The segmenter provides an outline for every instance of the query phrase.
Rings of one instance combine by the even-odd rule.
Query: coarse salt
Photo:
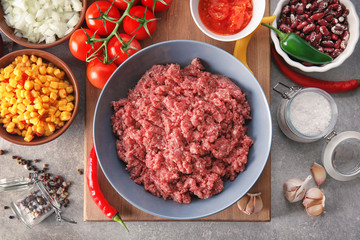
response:
[[[332,117],[332,113],[331,106],[328,100],[322,95],[318,93],[312,92],[303,92],[294,97],[290,106],[290,121],[297,131],[304,135],[309,136],[315,136],[321,134],[329,125]]]

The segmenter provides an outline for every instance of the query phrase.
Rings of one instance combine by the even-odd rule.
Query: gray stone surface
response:
[[[301,203],[289,204],[283,196],[282,185],[287,179],[295,177],[304,178],[310,173],[310,168],[314,161],[320,162],[320,157],[324,142],[320,141],[310,144],[296,143],[288,139],[280,132],[276,120],[276,109],[280,100],[280,96],[272,92],[271,99],[274,132],[271,159],[272,176],[271,221],[263,223],[233,222],[183,222],[179,221],[171,222],[126,222],[131,233],[127,233],[119,224],[112,222],[83,222],[83,177],[77,173],[76,168],[83,168],[84,98],[85,64],[70,57],[69,53],[62,51],[67,47],[66,43],[60,46],[51,48],[47,50],[60,56],[71,66],[77,77],[81,88],[81,105],[80,110],[72,126],[58,139],[50,143],[35,147],[27,147],[17,146],[0,139],[0,149],[7,149],[9,154],[0,156],[0,178],[26,175],[26,170],[18,166],[9,156],[14,155],[20,155],[26,159],[33,159],[38,158],[50,164],[52,172],[63,175],[73,182],[70,192],[71,205],[63,211],[64,215],[74,218],[79,224],[58,223],[51,217],[32,229],[28,229],[15,219],[9,219],[10,210],[3,210],[3,205],[8,205],[15,193],[0,193],[0,239],[4,240],[21,239],[77,239],[199,239],[360,239],[360,179],[347,182],[339,182],[328,177],[322,188],[326,196],[326,212],[318,218],[312,218],[306,215]],[[360,89],[352,92],[339,94],[332,94],[338,106],[339,116],[336,128],[338,132],[349,130],[360,131]],[[360,77],[360,42],[356,48],[354,54],[341,66],[325,73],[311,74],[316,77],[332,80],[342,80]],[[283,76],[272,61],[271,66],[271,87],[280,81],[292,86],[292,82]],[[275,8],[277,0],[271,0],[271,10]],[[360,13],[360,5],[359,1],[353,1],[357,8]],[[312,181],[311,186],[315,185]]]

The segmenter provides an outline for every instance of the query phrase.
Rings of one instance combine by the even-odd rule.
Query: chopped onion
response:
[[[80,18],[80,12],[83,8],[81,0],[5,0],[1,0],[2,7],[4,11],[4,17],[7,24],[14,29],[15,36],[26,38],[31,42],[38,43],[45,41],[45,43],[52,43],[70,33],[78,22]]]

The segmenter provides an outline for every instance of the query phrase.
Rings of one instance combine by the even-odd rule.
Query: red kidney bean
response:
[[[303,29],[307,24],[308,26],[308,22],[307,21],[303,21],[301,22],[297,25],[296,29],[299,30]]]
[[[324,17],[324,13],[322,12],[318,12],[320,13],[316,13],[311,16],[311,19],[319,21],[317,20],[319,20],[323,18]]]
[[[334,46],[334,42],[330,40],[324,40],[326,41],[322,41],[320,45],[323,47],[329,48],[333,48]]]
[[[340,47],[341,41],[343,40],[339,39],[335,41],[334,46],[335,49],[339,49]]]
[[[290,26],[289,28],[289,26],[285,24],[281,24],[279,28],[281,31],[288,33],[289,32],[293,32],[293,30],[292,30]]]
[[[327,8],[328,7],[328,3],[325,1],[320,1],[318,5],[318,10],[323,10]]]
[[[320,21],[319,19],[317,23],[322,26],[327,26],[329,23],[324,19],[320,19]]]
[[[308,36],[309,36],[309,42],[312,43],[315,41],[316,37],[316,32],[315,31],[311,32]]]
[[[312,23],[307,25],[303,28],[303,33],[306,34],[307,34],[314,31],[316,27],[315,24]]]
[[[334,50],[334,48],[323,48],[324,50],[324,52],[328,53],[332,53]]]
[[[330,32],[327,28],[326,26],[320,26],[320,33],[326,36],[330,34]]]
[[[342,40],[340,46],[340,48],[345,49],[348,43],[346,40]]]
[[[304,13],[304,5],[302,3],[298,3],[300,4],[297,4],[296,13],[300,15]]]
[[[348,41],[350,34],[348,30],[345,30],[343,34],[342,35],[342,39]]]
[[[324,17],[325,20],[329,22],[331,22],[333,20],[334,16],[332,15],[328,15]]]
[[[331,36],[331,37],[334,41],[338,40],[339,36],[333,33]]]
[[[335,58],[340,55],[343,51],[343,49],[335,49],[331,55],[334,59]]]
[[[298,28],[296,27],[298,26],[300,21],[297,19],[290,25],[291,30],[292,29]]]
[[[344,31],[344,29],[340,26],[336,25],[331,28],[331,32],[337,35],[342,35]]]
[[[285,6],[284,6],[281,12],[282,15],[285,15],[289,13],[290,11],[290,7],[291,6],[287,5]]]

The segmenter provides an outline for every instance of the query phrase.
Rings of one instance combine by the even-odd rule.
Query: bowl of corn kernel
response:
[[[66,63],[54,55],[45,51],[34,49],[24,49],[9,53],[0,59],[0,137],[10,142],[21,145],[37,145],[49,142],[60,136],[71,124],[77,112],[79,103],[79,89],[77,81],[73,73]]]

